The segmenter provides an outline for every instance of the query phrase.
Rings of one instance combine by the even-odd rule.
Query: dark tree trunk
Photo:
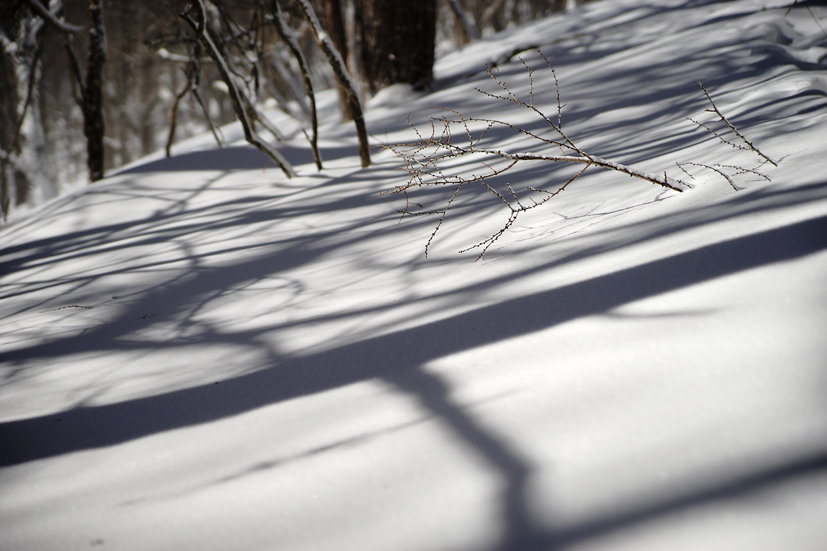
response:
[[[16,152],[17,144],[15,144],[18,126],[17,113],[18,102],[17,91],[18,87],[17,76],[14,65],[14,60],[11,56],[7,56],[4,48],[0,53],[0,210],[5,221],[10,204],[10,189],[11,175],[10,166],[12,157]]]
[[[285,22],[281,8],[278,0],[273,0],[273,22],[279,35],[286,44],[293,54],[299,66],[308,97],[311,122],[311,135],[309,139],[317,170],[322,170],[322,160],[318,148],[318,125],[315,95],[310,76],[310,70],[308,64],[294,35]],[[349,112],[348,103],[341,105],[343,120]],[[340,96],[347,102],[347,95],[339,86]]]
[[[349,110],[357,130],[361,162],[363,168],[370,165],[370,149],[366,127],[361,104],[357,91],[342,57],[331,41],[327,33],[323,31],[321,24],[308,0],[297,0],[301,9],[320,48],[326,56],[335,75],[340,89],[345,90],[347,95]]]
[[[292,177],[294,172],[292,167],[278,149],[262,139],[254,130],[253,124],[256,120],[276,135],[275,127],[265,123],[244,90],[239,86],[234,78],[234,74],[223,53],[213,37],[213,33],[208,25],[207,10],[203,0],[197,0],[188,6],[186,11],[180,15],[191,27],[195,32],[195,40],[201,44],[212,59],[227,88],[236,115],[242,127],[246,141],[257,148],[274,162],[281,169],[288,179]],[[191,10],[196,14],[197,20],[192,19],[190,15]],[[226,15],[220,12],[220,16],[226,19]],[[198,57],[192,57],[196,62]]]
[[[89,7],[93,22],[92,28],[89,35],[89,45],[87,71],[83,94],[84,131],[87,141],[87,164],[92,182],[102,179],[104,174],[104,135],[105,129],[103,109],[103,69],[106,58],[106,40],[103,9],[103,0],[90,0]]]
[[[398,83],[408,83],[419,89],[426,89],[432,84],[436,28],[437,0],[406,1],[402,0],[356,0],[357,10],[357,22],[361,36],[360,55],[362,75],[372,94],[384,87]]]
[[[342,9],[341,0],[322,0],[321,3],[323,10],[321,23],[329,36],[334,46],[338,50],[346,64],[348,64],[349,51],[344,21],[344,14]],[[350,121],[352,119],[348,105],[349,101],[348,96],[346,91],[339,87],[340,110],[344,121]],[[348,68],[352,75],[352,68],[348,65]]]

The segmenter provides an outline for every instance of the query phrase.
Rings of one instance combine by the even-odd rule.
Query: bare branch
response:
[[[182,98],[189,92],[192,87],[192,81],[189,74],[187,77],[187,81],[184,87],[175,97],[169,112],[169,121],[170,125],[167,142],[165,147],[166,157],[171,157],[171,147],[173,143],[175,135],[177,123],[177,112],[178,106]],[[185,73],[188,71],[185,68]]]
[[[55,14],[47,9],[37,0],[23,0],[33,11],[45,21],[55,27],[60,31],[66,33],[77,33],[82,32],[86,29],[82,27],[70,24],[64,21]]]
[[[328,36],[323,30],[308,0],[297,0],[302,11],[319,46],[327,57],[340,86],[347,93],[352,118],[356,126],[359,143],[359,149],[362,167],[370,166],[370,149],[367,132],[362,109],[358,94],[349,74],[345,63],[340,54],[336,49]]]
[[[682,163],[678,163],[677,166],[694,180],[694,176],[687,171],[687,170],[682,167],[687,166],[695,166],[708,169],[715,172],[727,180],[731,187],[736,191],[741,190],[736,185],[733,179],[721,169],[706,164],[690,162],[686,162]]]
[[[472,19],[462,7],[459,0],[448,0],[449,6],[454,13],[455,17],[461,22],[464,30],[468,37],[473,40],[477,40],[481,36]]]
[[[82,98],[84,94],[84,84],[82,75],[78,61],[71,43],[70,37],[67,34],[64,44],[71,70]],[[80,100],[76,97],[75,99],[80,103]]]
[[[689,120],[711,132],[723,142],[735,148],[745,150],[751,150],[777,168],[778,164],[764,154],[758,149],[737,130],[734,125],[729,122],[724,115],[720,112],[701,81],[697,80],[704,94],[711,105],[712,109],[706,111],[715,113],[724,124],[742,141],[747,145],[743,146],[731,142],[722,137],[712,129],[690,118]]]
[[[224,148],[223,134],[218,126],[213,121],[208,109],[200,94],[201,70],[201,55],[202,49],[200,43],[196,41],[191,56],[192,69],[191,73],[185,72],[191,85],[191,93],[200,107],[210,130],[219,148]]]
[[[494,243],[511,228],[521,214],[545,204],[566,189],[592,167],[614,171],[679,192],[690,189],[691,185],[662,173],[653,174],[634,167],[608,160],[583,151],[562,130],[562,106],[557,78],[550,63],[543,57],[554,77],[557,99],[557,121],[548,118],[534,103],[534,70],[523,62],[528,80],[528,101],[521,99],[495,73],[495,69],[487,68],[488,75],[504,93],[497,94],[477,89],[482,94],[495,100],[505,101],[530,110],[547,124],[551,137],[543,136],[515,124],[489,118],[467,118],[455,110],[437,108],[444,112],[444,116],[428,117],[431,128],[430,135],[425,135],[407,118],[417,137],[417,141],[383,146],[405,162],[404,171],[408,173],[408,181],[384,193],[399,193],[405,196],[405,208],[401,211],[402,217],[435,213],[440,218],[425,247],[426,258],[433,241],[462,190],[472,184],[480,186],[508,210],[508,217],[502,228],[486,239],[459,252],[467,252],[479,249],[478,261]],[[507,181],[504,185],[507,192],[499,192],[491,182],[494,177],[500,176],[518,164],[527,161],[582,164],[582,168],[555,190],[528,187],[528,192],[545,194],[543,198],[525,197]],[[482,146],[486,133],[494,127],[508,128],[537,142],[560,149],[560,155],[518,153]],[[427,186],[452,186],[454,190],[443,209],[410,212],[409,190]],[[463,171],[447,172],[442,169],[447,161],[470,155],[483,158],[479,161],[486,170],[482,173]],[[452,142],[455,130],[464,134],[467,139],[459,143]],[[477,133],[472,131],[471,124],[480,124],[484,127]],[[491,160],[501,163],[496,166]]]
[[[315,96],[312,83],[309,76],[309,67],[295,37],[292,32],[287,26],[283,17],[280,4],[278,0],[273,0],[273,7],[274,13],[271,19],[279,35],[286,44],[293,54],[299,66],[302,77],[307,93],[310,105],[310,114],[312,134],[309,140],[316,165],[318,170],[322,170],[322,163],[321,156],[318,149],[318,129],[317,114]]]
[[[181,16],[192,28],[195,32],[197,40],[203,44],[208,54],[216,64],[220,74],[228,89],[236,115],[241,123],[247,142],[255,146],[272,160],[285,174],[290,179],[294,173],[290,164],[279,151],[260,138],[252,129],[251,122],[245,104],[250,105],[249,98],[242,98],[243,92],[239,90],[235,80],[235,76],[229,67],[224,57],[216,45],[207,29],[207,19],[206,10],[202,0],[196,0]],[[195,10],[198,21],[193,19],[188,15],[191,9]]]

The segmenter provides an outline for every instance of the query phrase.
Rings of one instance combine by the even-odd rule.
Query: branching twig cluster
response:
[[[199,105],[210,130],[219,148],[224,146],[223,134],[219,128],[212,119],[206,104],[200,93],[201,75],[201,43],[195,43],[190,57],[183,59],[188,63],[182,68],[186,81],[184,87],[176,94],[169,111],[169,128],[167,142],[165,148],[166,156],[171,157],[171,148],[174,141],[177,125],[177,114],[179,105],[184,96],[189,92]]]
[[[207,8],[203,0],[195,0],[181,16],[190,26],[194,32],[196,41],[205,51],[214,62],[227,88],[236,115],[241,123],[247,142],[255,146],[272,160],[284,173],[289,178],[293,176],[293,170],[291,165],[279,150],[260,137],[253,126],[254,122],[258,122],[269,131],[278,139],[282,139],[281,135],[275,127],[258,109],[243,85],[247,83],[242,79],[228,62],[221,48],[222,42],[218,41],[215,33],[208,23]],[[191,12],[195,17],[190,16]]]
[[[487,73],[502,91],[493,93],[477,89],[480,93],[493,99],[508,102],[529,110],[543,121],[546,131],[545,135],[499,119],[465,117],[458,111],[438,108],[444,115],[429,117],[430,133],[423,133],[407,118],[417,137],[417,141],[383,146],[404,161],[409,180],[386,193],[404,195],[406,205],[399,211],[402,216],[437,215],[438,221],[425,246],[426,258],[432,242],[463,189],[478,185],[504,205],[509,216],[501,228],[486,239],[461,251],[479,250],[478,260],[515,222],[522,213],[543,205],[564,191],[592,167],[614,171],[680,192],[693,186],[664,173],[654,174],[626,165],[601,158],[580,148],[563,130],[562,103],[556,74],[550,62],[539,52],[553,76],[556,94],[556,116],[549,117],[534,104],[534,69],[528,67],[522,59],[528,78],[528,100],[517,97],[489,66]],[[509,182],[498,191],[492,181],[523,161],[543,161],[553,163],[572,163],[583,165],[574,175],[554,189],[527,188],[520,195]],[[484,146],[487,138],[495,128],[508,129],[555,150],[557,154],[516,153]],[[414,210],[419,204],[411,201],[409,193],[417,188],[442,186],[454,189],[443,208],[432,210]],[[745,146],[738,145],[713,132],[722,141],[734,147],[755,152],[768,162],[776,164],[765,156],[727,121],[704,90],[713,110]],[[449,169],[453,160],[468,156],[478,161],[483,171],[473,172]],[[763,176],[757,169],[715,164],[712,170],[724,174],[726,169],[734,169],[737,174],[749,173]],[[691,177],[685,167],[694,163],[684,163],[678,167]],[[476,135],[471,127],[483,126]]]
[[[318,146],[318,125],[314,92],[310,77],[310,68],[293,30],[288,26],[279,0],[270,0],[269,5],[272,13],[266,13],[267,4],[262,0],[256,3],[257,8],[249,26],[245,27],[234,21],[220,3],[213,0],[192,0],[180,16],[190,27],[195,35],[176,39],[188,45],[187,66],[184,71],[188,81],[175,97],[170,112],[170,131],[167,143],[168,157],[175,132],[175,113],[182,98],[190,91],[198,101],[217,141],[222,145],[208,112],[198,95],[199,67],[204,60],[214,63],[228,94],[247,141],[265,153],[289,178],[293,173],[292,167],[280,151],[261,138],[256,131],[256,124],[262,126],[280,142],[285,142],[286,138],[258,107],[259,90],[262,82],[274,98],[281,95],[267,78],[261,66],[264,55],[262,32],[271,23],[296,60],[310,105],[306,110],[311,124],[311,135],[304,134],[310,143],[317,169],[322,170],[322,161]],[[370,155],[366,128],[360,100],[342,57],[322,27],[310,3],[306,0],[296,0],[297,8],[304,18],[311,33],[330,64],[339,85],[347,97],[347,107],[357,129],[362,167],[370,166]],[[160,49],[164,57],[174,60],[180,57]],[[293,87],[301,107],[303,92]],[[276,68],[281,67],[277,57],[270,56]],[[285,110],[291,112],[286,100],[281,102]],[[289,84],[295,79],[291,76],[283,79]],[[172,43],[168,39],[158,44]]]
[[[713,129],[710,123],[702,123],[688,116],[687,119],[715,136],[720,142],[738,150],[754,153],[759,159],[757,164],[751,168],[733,165],[715,164],[709,164],[690,162],[677,163],[678,167],[693,180],[694,176],[684,167],[691,166],[708,169],[725,178],[732,188],[736,191],[740,189],[735,183],[733,177],[745,174],[751,174],[770,181],[769,177],[759,171],[767,163],[777,168],[777,163],[764,154],[735,127],[720,111],[702,83],[699,79],[698,83],[711,107],[704,112],[714,114],[717,118],[718,122],[723,124],[741,143],[737,143],[724,137],[721,133]]]
[[[481,93],[493,99],[509,102],[529,110],[543,121],[549,132],[549,137],[508,122],[487,118],[467,118],[457,111],[441,109],[445,115],[430,118],[430,135],[424,135],[408,120],[417,136],[416,142],[383,146],[405,161],[405,170],[410,176],[408,182],[388,192],[403,194],[406,200],[405,208],[400,211],[403,217],[410,215],[439,215],[439,220],[426,245],[425,254],[462,189],[468,185],[479,184],[504,204],[510,215],[502,228],[485,240],[462,251],[480,249],[478,260],[514,223],[520,214],[543,205],[566,189],[591,167],[615,171],[680,192],[692,186],[664,174],[652,174],[636,168],[601,158],[585,151],[575,144],[563,130],[561,101],[556,73],[548,60],[540,53],[553,75],[557,98],[557,112],[554,118],[549,117],[535,105],[533,75],[536,69],[531,69],[523,61],[529,80],[528,100],[519,99],[489,66],[487,74],[501,89],[502,93],[492,93],[477,89]],[[523,200],[510,184],[506,184],[507,192],[502,193],[488,182],[524,161],[544,161],[554,163],[573,163],[583,165],[579,171],[556,189],[527,188],[531,193],[540,194],[540,198],[530,197]],[[494,127],[507,128],[557,150],[559,155],[516,153],[485,147],[482,143]],[[452,186],[455,190],[443,209],[412,212],[408,193],[415,188],[428,186]],[[470,155],[482,157],[483,172],[468,174],[446,172],[444,168],[449,160]],[[485,127],[476,137],[471,129],[471,124],[481,124]],[[506,161],[504,166],[495,167],[496,162]],[[454,138],[457,133],[464,138],[457,142]]]

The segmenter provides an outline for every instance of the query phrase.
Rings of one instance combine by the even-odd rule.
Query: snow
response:
[[[169,160],[155,154],[96,184],[55,200],[0,229],[0,549],[29,549],[532,550],[823,549],[827,511],[827,287],[827,39],[806,8],[744,0],[728,2],[614,0],[592,3],[471,44],[437,61],[437,87],[428,95],[397,86],[368,103],[369,130],[376,144],[413,139],[406,117],[422,123],[433,105],[540,128],[527,110],[495,103],[473,89],[494,90],[483,66],[496,61],[500,77],[522,98],[529,92],[524,67],[511,52],[537,45],[554,64],[560,82],[565,132],[585,151],[651,172],[684,178],[674,163],[745,164],[752,155],[726,146],[688,121],[709,107],[695,80],[700,79],[727,117],[779,166],[761,168],[771,182],[747,174],[736,177],[740,192],[709,170],[693,170],[695,188],[679,194],[614,172],[591,171],[542,208],[527,213],[480,259],[456,252],[489,236],[508,219],[503,207],[472,190],[450,213],[425,259],[424,246],[437,221],[429,216],[399,219],[400,196],[380,194],[405,181],[398,158],[374,149],[374,165],[361,170],[353,126],[325,113],[320,142],[326,170],[317,173],[300,133],[283,149],[298,173],[289,181],[242,140],[238,124],[222,129],[231,147],[217,151],[210,135],[180,143]],[[514,187],[545,186],[569,173],[558,165],[524,164],[508,174]],[[540,67],[534,75],[535,102],[549,114],[556,109],[553,79]],[[530,140],[501,133],[491,142],[508,152],[543,152]],[[424,190],[411,199],[437,208],[446,196]],[[531,49],[520,54],[530,67],[543,62]],[[335,93],[319,102],[332,111]],[[823,7],[811,6],[824,26]]]

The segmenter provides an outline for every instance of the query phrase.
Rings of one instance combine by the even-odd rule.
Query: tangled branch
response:
[[[737,150],[753,153],[759,159],[756,165],[751,168],[733,165],[713,164],[713,165],[691,162],[676,163],[678,167],[694,181],[694,176],[684,167],[691,166],[709,169],[724,178],[736,192],[740,189],[735,183],[733,177],[745,174],[751,174],[764,179],[769,182],[770,178],[759,170],[767,163],[777,168],[777,163],[763,153],[736,128],[721,112],[715,104],[702,82],[698,81],[704,95],[712,107],[704,111],[716,115],[719,123],[722,123],[725,128],[722,132],[730,131],[742,143],[737,143],[724,137],[721,133],[712,128],[710,123],[705,124],[687,116],[687,119],[716,137],[720,142]]]
[[[494,100],[515,104],[530,111],[544,122],[545,132],[531,131],[519,125],[496,119],[466,117],[456,110],[436,108],[444,114],[429,117],[430,133],[424,133],[408,118],[408,122],[416,135],[416,141],[382,146],[404,161],[409,180],[384,193],[404,195],[405,207],[398,211],[402,216],[437,215],[438,221],[425,246],[425,255],[462,190],[470,186],[480,186],[507,209],[508,217],[504,225],[486,239],[459,252],[478,251],[477,261],[504,234],[511,228],[521,214],[543,205],[564,191],[592,167],[618,172],[678,192],[693,188],[691,184],[668,176],[666,172],[653,174],[634,167],[601,158],[582,149],[564,132],[559,83],[553,67],[543,54],[539,52],[552,74],[556,95],[556,116],[550,117],[534,104],[534,68],[529,68],[521,58],[528,80],[528,99],[522,99],[513,93],[489,66],[487,73],[501,91],[494,93],[476,89],[480,93]],[[579,171],[555,189],[525,188],[530,194],[521,196],[508,182],[498,192],[492,181],[524,161],[541,161],[553,163],[570,163],[582,165]],[[763,160],[755,167],[748,168],[732,165],[711,165],[696,163],[679,163],[677,168],[694,180],[687,166],[705,167],[721,175],[737,190],[733,176],[752,174],[770,180],[758,170],[766,163],[778,166],[741,134],[724,116],[701,83],[703,92],[712,107],[706,111],[714,114],[736,137],[728,139],[705,124],[689,119],[713,134],[722,142],[737,149],[753,152]],[[507,151],[484,146],[485,140],[495,128],[510,130],[552,150],[553,154],[539,154]],[[435,210],[415,210],[411,207],[425,208],[410,200],[409,193],[417,188],[451,186],[454,191],[443,207]],[[466,170],[450,168],[456,159],[470,156],[484,169],[470,174]],[[471,129],[479,126],[483,127],[476,135]]]
[[[550,62],[540,53],[553,76],[557,99],[557,117],[550,118],[534,104],[534,69],[529,68],[521,58],[529,80],[529,89],[527,101],[516,96],[495,74],[492,68],[487,68],[487,74],[501,89],[502,93],[493,93],[477,89],[479,93],[496,100],[509,102],[529,110],[546,124],[549,136],[545,136],[505,121],[487,118],[466,118],[459,111],[437,108],[446,113],[441,116],[429,117],[431,134],[425,135],[408,119],[409,124],[417,135],[417,142],[383,145],[406,163],[404,170],[410,175],[407,183],[395,187],[387,193],[402,194],[406,201],[402,216],[425,215],[439,215],[439,220],[425,247],[426,258],[430,246],[453,204],[463,188],[472,184],[478,184],[497,198],[509,210],[509,217],[502,228],[485,240],[461,251],[480,250],[477,260],[510,228],[521,214],[544,204],[562,192],[592,167],[615,171],[679,192],[689,189],[691,185],[663,174],[654,174],[626,165],[601,158],[583,150],[563,131],[561,98],[556,74]],[[528,191],[541,194],[542,198],[529,197],[522,201],[510,184],[506,184],[507,194],[498,191],[488,182],[524,161],[542,161],[554,163],[571,163],[583,165],[577,173],[555,190],[528,187]],[[494,127],[507,128],[557,150],[560,154],[539,154],[517,153],[485,147],[481,143]],[[415,188],[429,186],[453,186],[455,191],[442,209],[412,212],[408,192]],[[486,169],[481,173],[464,174],[448,172],[443,168],[452,159],[475,155],[484,159],[479,162]],[[483,124],[483,130],[475,137],[470,125]],[[496,160],[506,161],[505,166],[496,169],[493,165]],[[457,143],[454,139],[456,134],[463,136]]]

